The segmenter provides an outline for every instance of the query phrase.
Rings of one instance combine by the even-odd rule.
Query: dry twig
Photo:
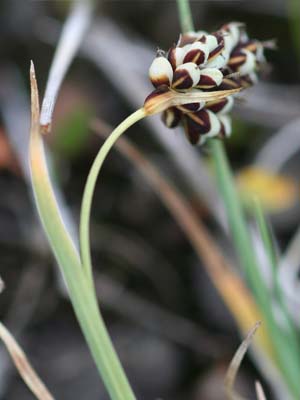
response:
[[[53,396],[50,393],[38,376],[30,364],[25,354],[13,337],[3,324],[0,321],[0,336],[12,358],[13,361],[21,376],[28,387],[36,397],[37,399],[42,400],[54,400]]]
[[[226,395],[229,400],[239,400],[243,398],[237,394],[234,390],[234,386],[237,374],[241,363],[252,341],[254,335],[261,324],[261,322],[257,322],[253,328],[251,329],[246,338],[241,344],[235,354],[229,366],[225,379],[225,387]]]

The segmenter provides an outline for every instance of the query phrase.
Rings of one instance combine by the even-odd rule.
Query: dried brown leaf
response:
[[[15,173],[18,174],[20,173],[20,169],[17,162],[16,158],[11,147],[8,139],[3,129],[0,129],[0,169],[4,168],[10,170]]]
[[[69,15],[64,25],[55,53],[49,73],[48,79],[42,106],[40,118],[41,130],[44,133],[49,133],[51,127],[53,111],[60,88],[67,71],[77,52],[85,34],[91,22],[93,7],[93,0],[81,0],[74,2]]]
[[[225,379],[225,389],[228,400],[237,400],[242,398],[234,391],[234,386],[237,374],[241,363],[248,349],[257,330],[261,324],[259,320],[250,331],[245,339],[241,344],[235,354],[229,366]]]
[[[0,321],[0,337],[3,341],[6,347],[12,358],[12,359],[22,378],[28,387],[36,397],[37,399],[42,400],[54,400],[54,397],[50,393],[36,373],[30,364],[25,354],[13,337],[3,324]]]

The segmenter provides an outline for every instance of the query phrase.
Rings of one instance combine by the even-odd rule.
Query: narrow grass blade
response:
[[[286,333],[289,337],[289,344],[293,349],[294,353],[294,357],[297,357],[300,361],[300,352],[298,336],[296,327],[293,322],[290,316],[278,278],[278,263],[276,251],[273,241],[271,232],[264,215],[262,207],[260,203],[256,198],[253,203],[252,211],[253,211],[260,234],[262,242],[264,245],[265,251],[268,257],[272,272],[273,283],[273,288],[274,294],[283,316],[285,325]]]
[[[223,144],[220,140],[214,139],[210,141],[210,147],[214,163],[216,177],[218,182],[219,189],[223,199],[234,241],[236,245],[237,252],[244,268],[246,277],[250,283],[256,299],[258,303],[264,312],[270,313],[270,307],[265,286],[260,275],[250,237],[244,215],[228,162]]]
[[[267,224],[263,211],[260,201],[258,199],[254,199],[253,204],[252,210],[254,214],[255,218],[264,247],[269,260],[270,265],[273,271],[273,276],[276,272],[277,266],[277,254],[270,230]]]
[[[263,388],[260,382],[258,381],[256,381],[255,384],[257,399],[258,400],[267,400],[267,399],[264,392]]]
[[[41,132],[46,134],[50,132],[54,108],[61,85],[70,66],[79,48],[87,30],[90,26],[93,14],[94,4],[94,0],[80,0],[76,1],[72,1],[69,15],[63,25],[62,29],[51,65],[47,81],[45,93],[41,108],[40,117]],[[71,223],[69,223],[69,228],[70,234],[73,227]],[[67,222],[68,213],[65,213],[64,217],[66,222]],[[56,190],[56,197],[59,202],[59,194]],[[92,287],[92,280],[90,275],[90,282]],[[62,205],[60,201],[59,203],[60,207]],[[77,236],[77,232],[73,236]]]
[[[33,188],[37,206],[41,220],[51,246],[62,272],[68,288],[73,307],[99,372],[110,395],[112,400],[134,400],[135,398],[111,341],[99,311],[95,292],[82,266],[77,252],[64,225],[52,188],[46,163],[42,138],[40,132],[38,91],[33,64],[31,65],[32,117],[30,148],[30,162]]]
[[[47,133],[51,130],[52,115],[59,90],[65,75],[80,45],[86,31],[90,24],[93,10],[93,1],[89,0],[80,0],[78,1],[74,1],[71,11],[63,27],[63,30],[58,44],[55,53],[50,70],[40,116],[40,123],[42,128],[42,132]]]
[[[44,384],[40,379],[30,364],[26,356],[23,351],[10,333],[0,321],[0,336],[12,358],[12,359],[22,378],[28,387],[38,400],[54,400],[53,396],[50,393]]]
[[[254,164],[259,167],[274,174],[279,174],[290,160],[297,155],[300,149],[299,133],[300,125],[300,121],[299,114],[295,116],[292,116],[275,132],[258,150],[255,157]],[[299,62],[300,60],[300,51],[299,53]],[[299,42],[300,40],[300,33],[299,35]],[[270,97],[273,94],[269,94]],[[299,26],[300,28],[300,21]]]
[[[244,213],[242,209],[240,201],[226,155],[223,143],[219,140],[210,140],[210,146],[214,162],[217,180],[224,202],[232,234],[236,249],[247,279],[250,285],[267,325],[277,357],[279,367],[288,384],[290,389],[297,398],[300,394],[300,382],[298,378],[298,374],[300,370],[300,360],[295,353],[293,348],[291,348],[289,339],[281,329],[274,317],[272,300],[265,285],[260,272]]]
[[[243,399],[235,393],[234,388],[236,377],[242,361],[248,349],[257,330],[261,324],[261,322],[257,322],[248,334],[246,338],[242,343],[236,352],[230,364],[226,375],[224,385],[225,383],[225,391],[228,399],[232,400]]]

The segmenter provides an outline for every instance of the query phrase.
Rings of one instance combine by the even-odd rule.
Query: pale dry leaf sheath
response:
[[[37,399],[42,400],[54,400],[54,397],[50,393],[36,373],[31,366],[26,356],[23,351],[10,333],[0,321],[0,336],[12,358],[12,359],[22,378],[28,387],[36,397]]]
[[[229,96],[239,93],[243,88],[236,88],[238,89],[223,90],[208,92],[191,92],[183,93],[175,91],[170,89],[162,93],[158,93],[155,91],[148,96],[145,101],[144,106],[145,111],[147,115],[153,115],[161,112],[171,107],[176,106],[183,105],[195,102],[220,100]]]
[[[257,330],[261,324],[259,320],[250,331],[245,339],[241,344],[235,354],[229,366],[225,379],[225,388],[228,399],[233,400],[240,398],[234,391],[234,385],[239,368],[242,361],[248,349]]]
[[[50,130],[53,111],[60,87],[66,73],[75,55],[90,24],[92,15],[93,5],[93,1],[82,0],[73,2],[75,3],[63,27],[62,33],[54,55],[47,82],[44,99],[42,105],[40,119],[40,123],[42,128],[42,132],[46,133]]]

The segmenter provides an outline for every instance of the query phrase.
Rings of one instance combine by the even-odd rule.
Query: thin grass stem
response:
[[[291,346],[288,336],[281,330],[274,316],[272,300],[269,295],[268,290],[264,283],[256,257],[245,217],[235,185],[224,147],[223,143],[217,139],[210,140],[210,147],[214,163],[217,181],[224,203],[229,223],[237,253],[241,262],[244,272],[253,292],[257,302],[264,316],[272,341],[280,368],[292,393],[297,399],[300,393],[299,380],[297,377],[300,370],[300,361],[297,354]]]
[[[44,383],[41,380],[31,365],[24,352],[11,334],[5,326],[0,322],[0,338],[4,343],[15,365],[18,370],[20,375],[25,383],[38,400],[54,400],[54,398],[48,390]]]
[[[179,15],[180,20],[181,32],[184,33],[195,30],[194,29],[193,20],[190,5],[188,0],[177,0],[177,4]]]
[[[139,109],[128,117],[120,124],[115,129],[107,139],[101,148],[96,157],[90,170],[85,187],[82,201],[80,221],[80,243],[82,263],[89,280],[93,282],[92,273],[92,266],[90,246],[90,236],[89,229],[91,209],[92,201],[96,183],[99,174],[104,161],[115,142],[128,128],[146,116],[144,108]]]
[[[278,361],[281,370],[291,390],[297,399],[299,395],[299,382],[297,375],[300,369],[298,353],[295,348],[295,346],[291,346],[290,336],[283,332],[274,318],[272,301],[268,293],[268,289],[265,285],[261,276],[260,270],[258,265],[242,207],[236,190],[233,178],[226,155],[223,143],[216,139],[210,141],[211,149],[216,170],[216,175],[221,193],[223,198],[228,219],[236,249],[247,279],[265,318],[277,356]]]
[[[254,206],[252,210],[254,214],[255,218],[266,253],[268,257],[271,268],[272,274],[272,278],[274,290],[274,294],[282,313],[288,332],[290,336],[290,343],[298,357],[300,360],[300,352],[298,339],[296,327],[293,321],[290,316],[285,300],[279,281],[278,276],[278,263],[276,251],[273,241],[271,232],[267,222],[261,205],[258,199],[254,199]]]

